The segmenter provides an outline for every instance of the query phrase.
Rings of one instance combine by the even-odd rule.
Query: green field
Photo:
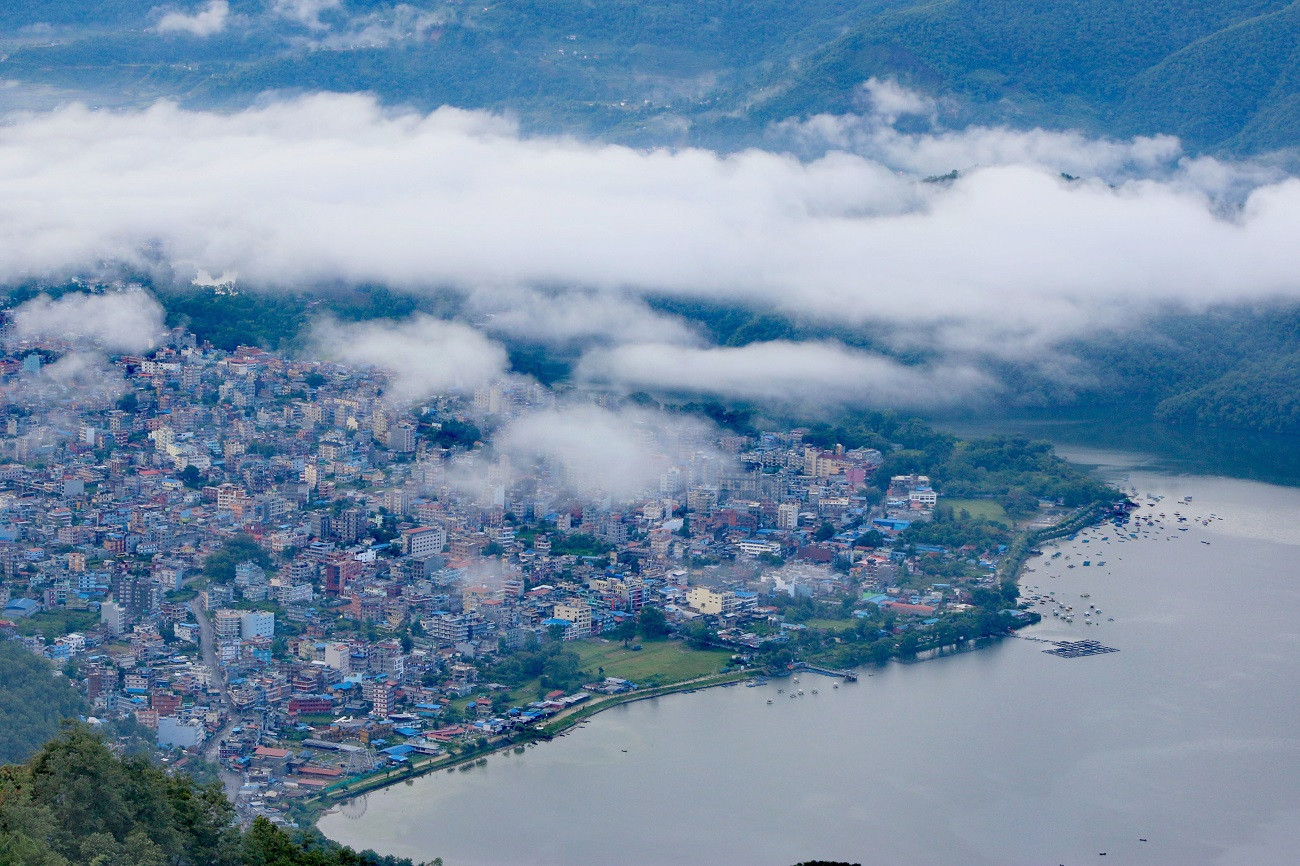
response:
[[[579,655],[581,668],[589,673],[592,679],[599,677],[599,670],[603,667],[604,675],[627,679],[640,685],[650,684],[667,685],[717,672],[728,663],[732,653],[725,650],[694,650],[686,648],[681,641],[642,641],[643,650],[624,649],[622,642],[593,639],[572,642],[564,646]],[[512,705],[522,705],[537,700],[538,679],[531,679],[511,689],[509,698]]]
[[[959,515],[962,510],[967,511],[973,518],[984,517],[992,521],[1011,526],[1013,522],[999,503],[988,499],[954,499],[940,498],[940,504],[951,507],[954,513]]]
[[[606,676],[620,677],[642,685],[653,677],[659,685],[666,685],[717,672],[729,662],[732,652],[724,650],[695,650],[686,648],[681,641],[642,642],[643,649],[639,651],[624,648],[621,642],[613,641],[606,643],[596,640],[574,642],[572,647],[580,656],[583,669],[595,672],[602,667]]]
[[[854,624],[855,620],[848,618],[839,619],[817,618],[813,618],[801,623],[809,628],[832,631],[842,631],[851,628]]]

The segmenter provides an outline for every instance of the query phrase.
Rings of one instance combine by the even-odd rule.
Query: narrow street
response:
[[[210,669],[212,686],[218,689],[221,707],[229,712],[231,705],[225,672],[217,656],[213,628],[206,610],[201,603],[201,597],[197,597],[187,603],[199,627],[201,651],[204,663]],[[227,798],[232,804],[236,803],[243,779],[219,764],[218,745],[238,723],[232,716],[223,727],[208,740],[203,759],[219,767],[219,773]]]

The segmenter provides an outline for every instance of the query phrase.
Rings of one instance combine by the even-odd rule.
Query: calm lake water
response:
[[[1059,546],[1071,559],[1036,558],[1021,583],[1054,592],[1078,610],[1094,604],[1104,612],[1099,626],[1048,620],[1024,633],[1050,639],[1097,639],[1121,652],[1073,660],[1045,655],[1043,644],[1010,638],[989,649],[876,670],[850,686],[815,675],[756,688],[735,687],[665,697],[609,710],[563,738],[516,755],[496,755],[471,772],[440,773],[371,795],[363,817],[326,816],[319,826],[329,837],[355,847],[460,866],[471,864],[791,864],[813,858],[886,864],[1071,864],[1083,862],[1117,864],[1292,864],[1300,858],[1300,488],[1146,469],[1130,455],[1063,447],[1065,454],[1166,499],[1145,513],[1166,512],[1166,529],[1120,544],[1114,530],[1095,530]],[[1172,512],[1215,520],[1178,533]]]

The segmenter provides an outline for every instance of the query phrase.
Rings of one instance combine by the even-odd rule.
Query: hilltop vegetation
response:
[[[828,46],[786,93],[762,109],[769,118],[827,110],[849,110],[851,86],[872,75],[892,74],[925,90],[962,96],[972,117],[1057,127],[1075,126],[1116,135],[1171,133],[1197,148],[1255,151],[1294,146],[1300,127],[1300,99],[1296,88],[1297,47],[1300,42],[1300,5],[1286,0],[1177,0],[1156,4],[1106,0],[941,0],[883,12]]]
[[[387,866],[399,866],[410,861],[351,851],[318,838],[292,834],[259,817],[246,832],[234,825],[233,810],[218,784],[200,787],[186,774],[171,775],[142,757],[118,757],[85,726],[68,726],[26,764],[0,767],[0,866],[165,866]]]
[[[1163,400],[1156,409],[1156,418],[1166,423],[1256,430],[1275,433],[1300,434],[1300,351],[1275,358],[1245,363],[1205,385]]]

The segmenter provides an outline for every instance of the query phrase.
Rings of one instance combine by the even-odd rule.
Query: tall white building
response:
[[[247,639],[258,637],[274,637],[275,621],[274,613],[265,611],[243,611],[240,623],[240,638]]]
[[[799,521],[799,503],[782,503],[778,505],[777,514],[777,524],[779,529],[790,531],[797,530]]]

